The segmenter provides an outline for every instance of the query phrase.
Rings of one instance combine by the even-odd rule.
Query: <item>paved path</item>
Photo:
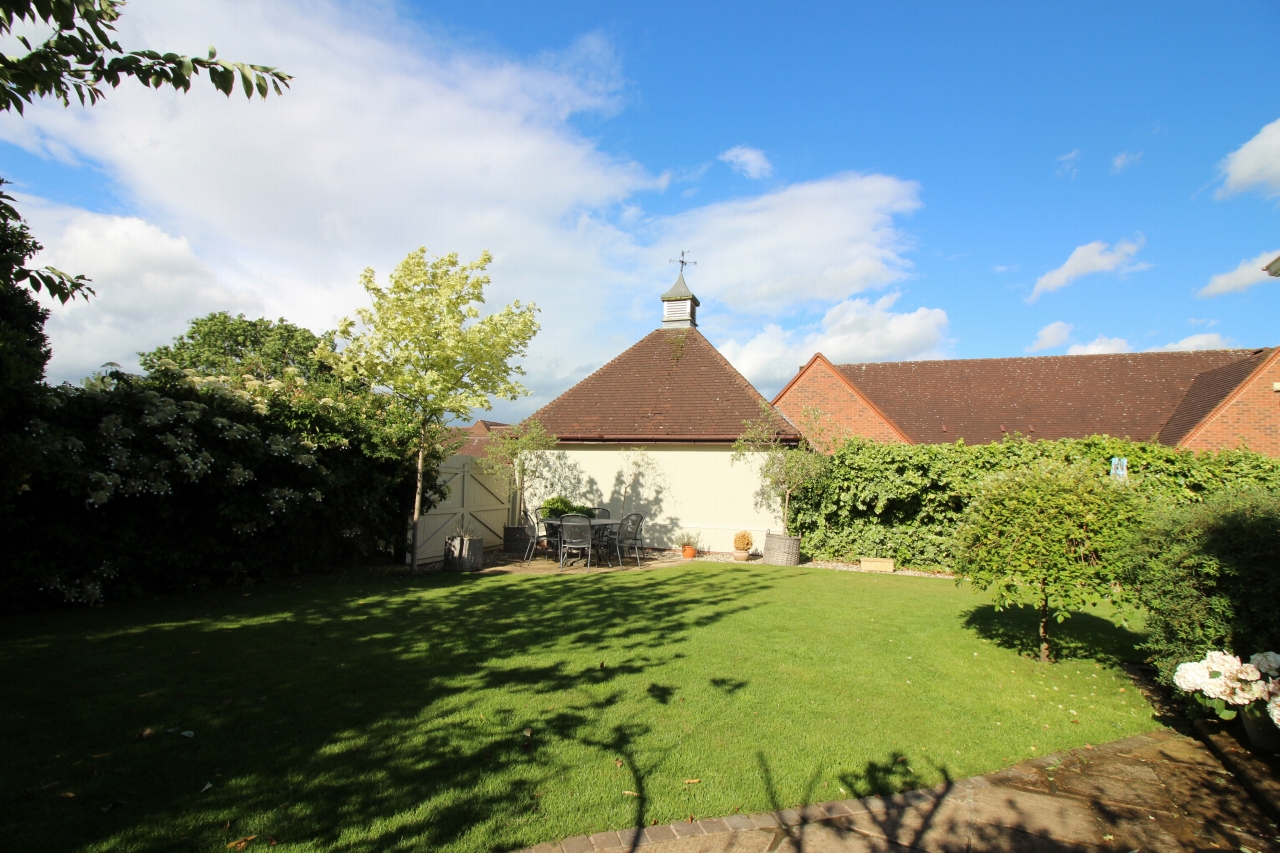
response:
[[[1038,853],[1096,850],[1119,851],[1280,851],[1276,826],[1201,742],[1166,729],[1097,747],[1048,756],[998,772],[931,789],[891,797],[841,801],[758,815],[741,815],[579,837],[534,847],[526,853],[587,853],[638,849],[644,853],[853,853],[910,850],[980,853],[984,851],[1032,851]]]

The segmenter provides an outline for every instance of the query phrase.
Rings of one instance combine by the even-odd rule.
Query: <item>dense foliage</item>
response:
[[[1103,437],[1031,442],[1018,438],[987,445],[907,445],[879,443],[855,437],[836,450],[821,476],[796,494],[791,505],[793,532],[802,534],[804,552],[822,558],[855,559],[861,556],[891,557],[902,566],[952,568],[955,532],[966,509],[986,478],[999,472],[1023,469],[1045,460],[1084,464],[1101,474],[1108,473],[1112,457],[1128,458],[1128,477],[1137,494],[1148,501],[1176,506],[1196,503],[1227,486],[1253,484],[1280,489],[1280,460],[1244,450],[1194,453],[1155,444]]]
[[[1083,463],[1068,465],[1055,460],[1042,460],[1034,465],[996,474],[985,481],[978,495],[969,504],[956,534],[954,566],[962,581],[969,580],[976,588],[989,591],[996,610],[1031,604],[1039,613],[1040,661],[1050,660],[1050,619],[1062,622],[1070,613],[1114,597],[1119,588],[1115,578],[1127,549],[1128,538],[1141,509],[1133,489]]]
[[[50,390],[31,432],[43,455],[8,517],[2,581],[6,608],[182,590],[347,563],[365,558],[387,559],[402,540],[412,478],[394,408],[373,395],[315,399],[301,382],[209,381],[170,368],[143,378],[115,372],[95,377],[80,388],[67,385]]]
[[[295,374],[310,383],[332,379],[332,370],[316,358],[315,350],[324,341],[308,329],[291,324],[285,320],[247,319],[242,313],[234,317],[225,311],[192,320],[186,333],[175,339],[173,344],[160,346],[149,352],[139,353],[141,366],[150,373],[170,362],[179,369],[192,370],[203,376],[234,376],[249,375],[260,381],[281,380]]]
[[[594,508],[576,504],[563,496],[555,496],[545,500],[541,506],[545,515],[554,518],[558,518],[566,514],[580,514],[591,518],[595,517]]]
[[[1178,663],[1197,660],[1210,650],[1225,650],[1247,659],[1256,652],[1280,650],[1280,622],[1276,617],[1276,604],[1280,599],[1280,491],[1253,487],[1219,492],[1201,504],[1167,509],[1154,514],[1135,537],[1134,560],[1123,580],[1138,591],[1147,613],[1146,624],[1149,637],[1145,647],[1167,683]]]

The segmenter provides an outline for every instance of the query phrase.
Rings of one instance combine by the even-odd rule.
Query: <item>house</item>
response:
[[[743,431],[743,422],[761,417],[762,396],[697,329],[697,299],[687,286],[682,271],[672,288],[661,297],[662,325],[535,413],[545,429],[558,437],[559,482],[549,490],[583,504],[608,508],[615,519],[633,510],[645,514],[645,545],[674,548],[680,532],[698,533],[704,549],[723,552],[732,551],[734,533],[746,529],[761,547],[767,530],[781,531],[782,525],[777,512],[757,506],[756,496],[760,483],[754,463],[731,464],[732,444]],[[771,411],[777,433],[784,440],[800,440],[798,431]]]
[[[509,428],[508,424],[487,420],[478,420],[468,428],[458,428],[455,434],[457,438],[462,439],[463,443],[455,453],[461,455],[476,457],[485,457],[485,449],[487,445],[489,436],[498,431]]]
[[[1177,447],[1197,450],[1245,447],[1273,456],[1280,456],[1280,348],[1253,349],[923,361],[836,365],[817,353],[772,401],[779,411],[795,423],[805,409],[819,409],[831,424],[850,433],[880,441],[910,443],[990,443],[1014,432],[1038,440],[1103,435],[1155,441]]]

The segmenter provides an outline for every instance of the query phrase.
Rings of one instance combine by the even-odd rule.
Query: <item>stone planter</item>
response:
[[[861,557],[859,561],[861,568],[865,571],[892,573],[895,569],[894,562],[892,558]]]
[[[735,550],[733,553],[733,559],[736,561],[747,561],[751,553],[747,550]]]
[[[1265,704],[1258,702],[1243,707],[1240,715],[1250,742],[1257,749],[1267,752],[1280,752],[1280,731],[1267,713]]]
[[[684,559],[694,559],[697,555],[697,550],[696,546],[690,545],[685,545],[680,547]]]
[[[800,537],[792,537],[768,532],[766,538],[763,553],[763,562],[774,565],[793,566],[799,564],[799,555]]]
[[[503,551],[509,554],[515,554],[523,556],[527,552],[529,538],[527,530],[522,526],[504,526]]]
[[[446,549],[444,559],[444,566],[446,570],[461,571],[480,571],[483,566],[483,537],[451,537],[446,540]]]

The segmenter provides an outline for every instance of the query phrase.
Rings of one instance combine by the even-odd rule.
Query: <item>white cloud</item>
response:
[[[772,174],[773,168],[763,151],[758,149],[739,145],[729,149],[719,155],[719,159],[727,164],[736,171],[751,179],[760,179],[768,177]]]
[[[57,344],[48,369],[51,377],[74,379],[85,376],[109,361],[137,370],[136,352],[164,343],[184,331],[190,318],[218,310],[260,312],[262,303],[254,293],[233,290],[219,283],[209,267],[193,253],[187,240],[174,237],[142,219],[98,214],[48,205],[22,197],[22,210],[47,247],[34,261],[88,276],[96,293],[88,303],[78,299],[63,305],[47,299],[52,313],[45,329]]]
[[[1138,164],[1142,158],[1143,152],[1129,152],[1125,151],[1118,154],[1113,158],[1111,172],[1113,174],[1117,174],[1125,170],[1130,167]]]
[[[1058,166],[1056,173],[1059,177],[1064,177],[1073,179],[1078,175],[1081,152],[1078,148],[1070,152],[1057,158]]]
[[[677,178],[603,151],[569,121],[577,112],[618,110],[622,74],[606,40],[586,37],[560,52],[525,61],[459,49],[393,15],[392,6],[348,7],[334,3],[170,2],[134,0],[122,20],[122,44],[200,52],[212,41],[222,56],[276,65],[296,76],[291,90],[266,102],[222,97],[202,79],[185,95],[124,84],[91,110],[38,102],[21,117],[0,114],[0,137],[38,154],[98,167],[121,192],[118,206],[134,215],[118,218],[87,214],[82,227],[98,241],[128,233],[120,259],[75,248],[92,242],[63,229],[75,212],[33,226],[61,268],[94,276],[102,298],[69,309],[49,324],[56,353],[52,379],[77,379],[107,360],[122,361],[181,332],[185,320],[216,309],[286,318],[320,332],[363,303],[358,272],[373,265],[380,277],[417,245],[474,259],[486,247],[494,252],[490,306],[519,298],[540,304],[542,329],[524,363],[533,397],[499,409],[502,418],[526,414],[658,325],[660,295],[674,278],[665,260],[686,247],[700,263],[689,283],[704,302],[701,318],[729,335],[763,313],[780,315],[802,303],[806,312],[830,310],[860,291],[888,286],[908,275],[910,242],[896,220],[920,207],[918,184],[891,176],[848,173],[662,217],[646,214],[645,198]],[[895,329],[894,312],[865,306]]]
[[[1087,344],[1075,344],[1067,349],[1067,355],[1081,355],[1123,353],[1132,352],[1131,348],[1127,341],[1121,338],[1108,338],[1100,333],[1095,340]]]
[[[1272,280],[1270,276],[1263,268],[1280,254],[1280,250],[1265,251],[1253,258],[1242,261],[1234,270],[1212,276],[1208,284],[1196,294],[1202,297],[1215,296],[1235,292],[1242,292],[1257,284]]]
[[[921,307],[911,312],[895,312],[891,310],[900,295],[893,292],[873,302],[862,298],[845,300],[829,309],[817,327],[787,331],[772,322],[743,343],[733,338],[718,346],[726,358],[768,397],[779,390],[814,353],[821,352],[834,363],[853,363],[894,359],[942,358],[948,319],[943,309]]]
[[[992,270],[997,273],[1015,272],[1019,269],[1020,265],[1016,264],[1011,265],[996,265],[992,267]]]
[[[904,278],[911,264],[902,256],[910,243],[897,227],[894,218],[919,208],[919,185],[890,176],[847,173],[816,181],[792,185],[773,193],[708,205],[685,213],[656,220],[651,229],[654,244],[692,249],[700,264],[698,281],[689,283],[701,299],[716,297],[729,311],[772,314],[807,302],[832,303],[862,291],[886,286]]]
[[[1133,257],[1142,247],[1145,239],[1140,235],[1136,241],[1118,241],[1113,248],[1101,241],[1096,241],[1077,247],[1062,266],[1046,273],[1039,278],[1028,301],[1036,301],[1042,293],[1055,291],[1086,275],[1102,272],[1116,271],[1129,272],[1146,269],[1147,265],[1130,263]]]
[[[1222,349],[1229,348],[1232,342],[1218,333],[1202,333],[1189,336],[1179,341],[1150,349],[1149,351],[1181,351]]]
[[[1024,350],[1028,352],[1035,352],[1060,346],[1068,341],[1073,328],[1072,324],[1061,321],[1057,321],[1047,325],[1040,330],[1034,342]]]
[[[1227,156],[1220,165],[1224,179],[1223,186],[1216,192],[1219,198],[1252,188],[1260,189],[1268,198],[1280,195],[1280,118],[1260,129],[1258,134]]]

